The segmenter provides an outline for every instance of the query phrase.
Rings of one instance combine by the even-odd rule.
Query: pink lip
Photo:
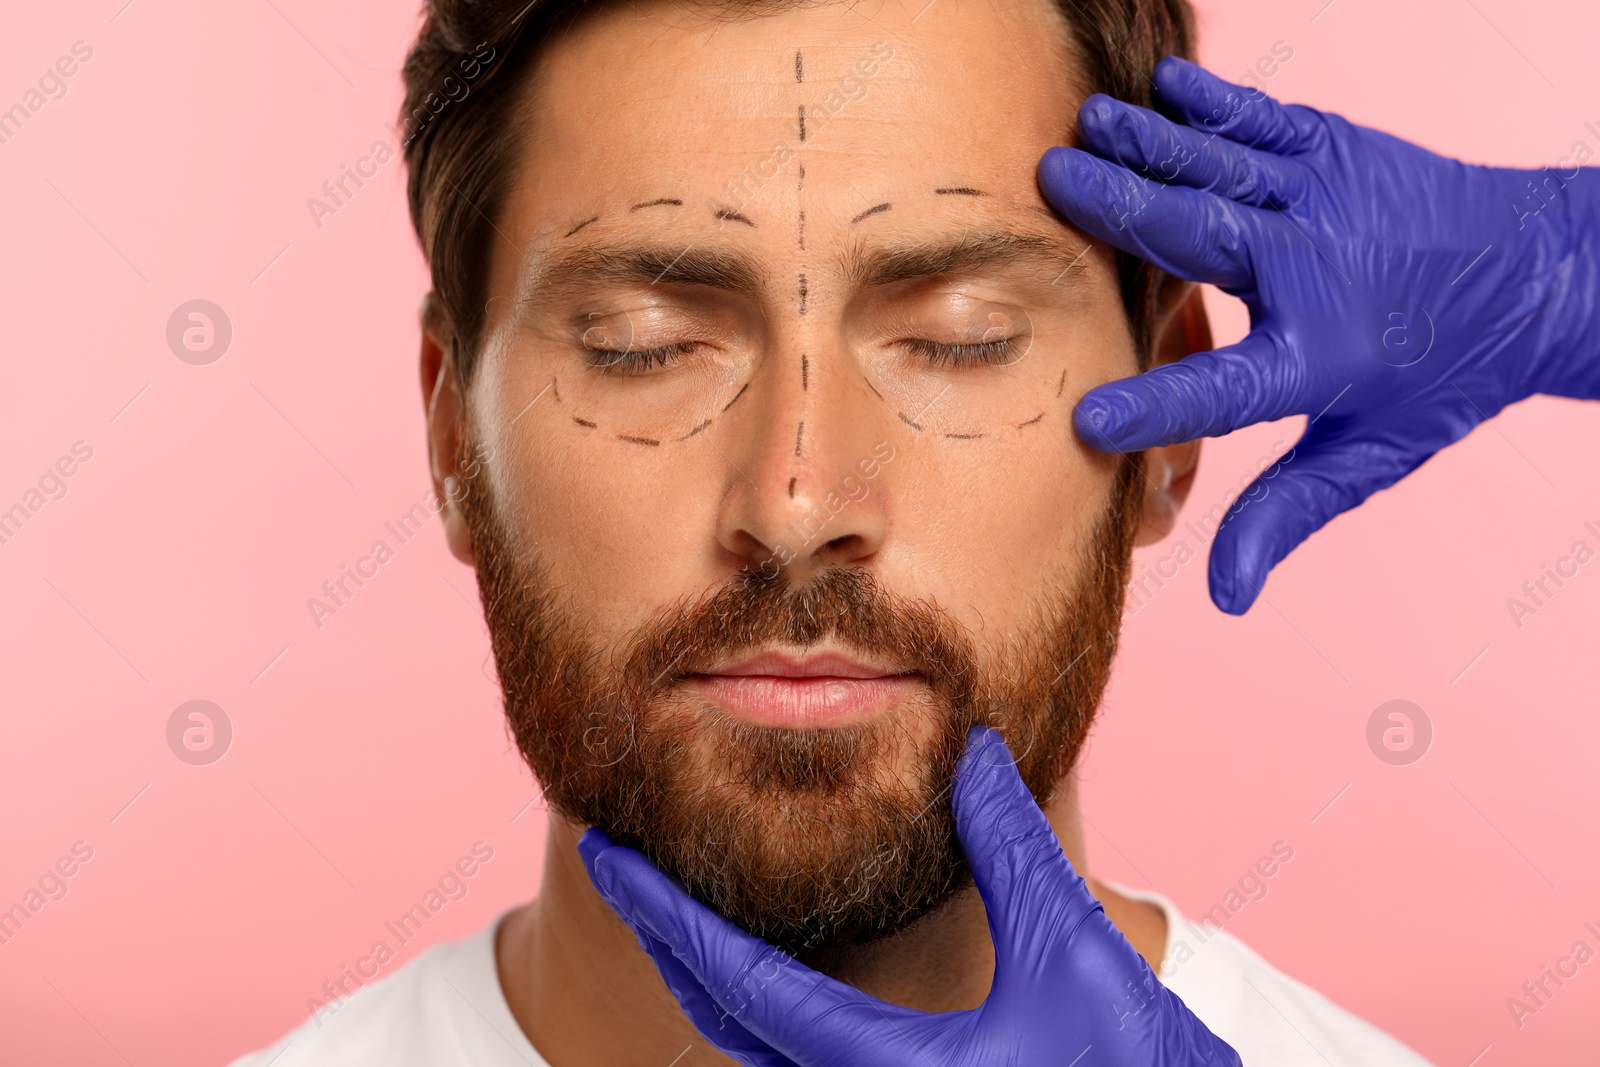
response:
[[[890,671],[835,652],[796,657],[776,652],[763,652],[709,672],[684,678],[685,684],[699,692],[705,699],[733,716],[762,725],[791,728],[839,726],[861,721],[898,704],[921,679],[919,675]]]

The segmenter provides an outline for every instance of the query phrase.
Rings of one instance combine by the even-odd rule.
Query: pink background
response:
[[[304,1020],[307,1001],[480,839],[495,855],[410,946],[463,935],[535,890],[543,824],[531,784],[503,729],[471,573],[448,557],[435,521],[319,631],[304,602],[427,492],[413,323],[426,277],[408,225],[398,160],[318,230],[305,200],[383,138],[398,101],[398,66],[416,25],[414,4],[288,1],[102,0],[13,6],[0,39],[0,107],[14,102],[80,38],[95,54],[0,152],[7,387],[0,395],[0,507],[9,507],[78,439],[95,454],[0,553],[0,906],[9,906],[80,839],[95,855],[0,953],[0,1060],[10,1063],[215,1065]],[[1600,621],[1600,563],[1589,565],[1519,631],[1505,601],[1600,522],[1600,410],[1543,398],[1519,406],[1312,540],[1271,578],[1265,603],[1239,621],[1209,606],[1202,560],[1190,561],[1134,619],[1086,769],[1087,834],[1096,873],[1170,894],[1193,916],[1213,906],[1280,839],[1296,856],[1227,927],[1283,968],[1445,1064],[1574,1063],[1592,1055],[1600,1025],[1600,963],[1590,964],[1519,1031],[1505,1002],[1600,921],[1594,648]],[[1207,0],[1201,5],[1204,61],[1235,78],[1281,39],[1295,50],[1268,88],[1477,161],[1531,165],[1562,159],[1600,113],[1600,9],[1589,3],[1515,0]],[[1285,423],[1209,443],[1188,518],[1208,508],[1297,425]],[[1372,709],[1395,697],[1418,702],[1437,732],[1430,752],[1411,767],[1380,763],[1364,740]],[[179,362],[164,342],[168,314],[194,297],[225,307],[236,333],[226,357],[207,367]],[[225,759],[199,768],[174,759],[164,735],[173,708],[197,697],[223,706],[236,732]],[[1216,298],[1219,343],[1244,331],[1238,305]]]

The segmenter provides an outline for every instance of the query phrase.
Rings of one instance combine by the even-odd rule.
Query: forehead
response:
[[[670,1],[619,2],[598,7],[555,33],[542,52],[523,105],[530,132],[518,168],[516,200],[535,215],[533,230],[555,236],[595,215],[673,197],[701,211],[733,206],[756,224],[791,219],[801,203],[814,224],[848,219],[899,196],[919,195],[934,211],[976,189],[990,199],[986,209],[1043,208],[1033,174],[1042,151],[1067,139],[1082,95],[1063,20],[1050,0],[877,0],[863,4],[829,3],[729,12]],[[964,191],[934,199],[937,190]]]

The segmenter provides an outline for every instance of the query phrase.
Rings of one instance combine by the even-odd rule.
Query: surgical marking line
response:
[[[850,220],[850,224],[852,225],[870,216],[881,213],[890,209],[892,204],[887,202],[876,205],[865,210]]]
[[[724,407],[721,411],[725,412],[730,408],[743,396],[749,387],[749,382],[746,382],[735,396]]]

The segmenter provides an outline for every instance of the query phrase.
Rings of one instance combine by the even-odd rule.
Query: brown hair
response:
[[[518,91],[550,30],[588,7],[579,0],[425,0],[425,21],[402,69],[406,92],[401,112],[411,217],[430,268],[435,300],[429,314],[442,314],[458,374],[470,381],[485,318],[491,242],[496,236],[494,223],[512,181],[510,162],[517,155],[523,128],[515,113]],[[1194,58],[1193,16],[1188,0],[1057,0],[1077,47],[1086,89],[1147,107],[1152,104],[1154,66],[1166,54]],[[1141,366],[1147,364],[1164,273],[1129,254],[1117,253],[1121,290]],[[734,6],[756,10],[788,4],[794,0],[730,0]]]

